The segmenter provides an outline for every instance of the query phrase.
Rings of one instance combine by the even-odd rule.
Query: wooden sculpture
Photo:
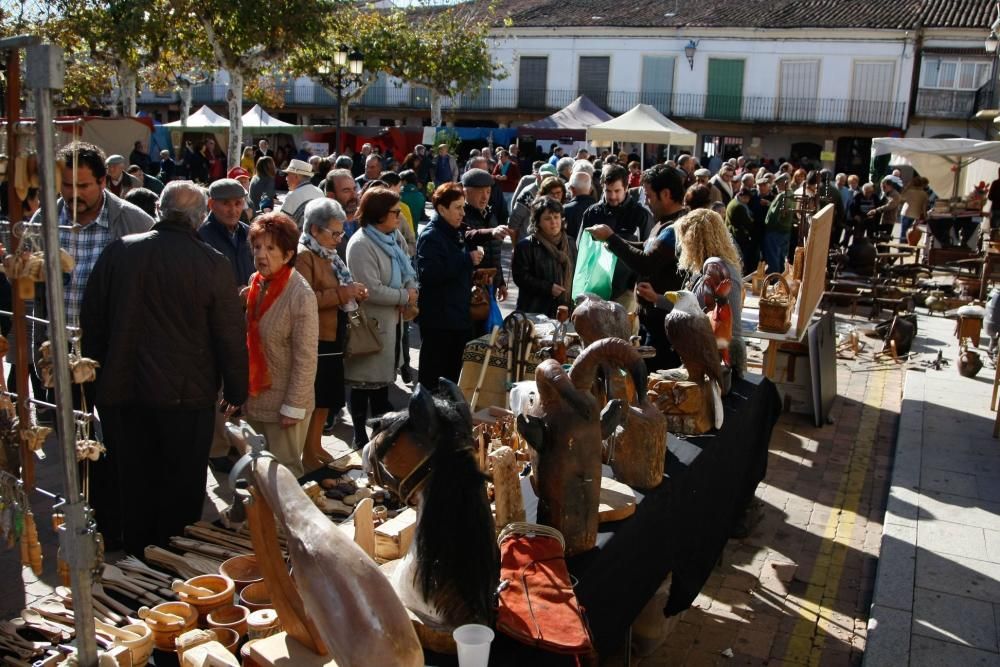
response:
[[[721,428],[723,417],[722,394],[723,379],[720,356],[710,321],[701,308],[696,296],[688,291],[667,292],[664,296],[672,303],[672,309],[666,316],[664,325],[667,336],[688,372],[689,380],[699,385],[703,392],[710,392],[714,408],[714,428]]]
[[[339,667],[359,667],[363,665],[394,665],[417,667],[424,664],[422,649],[405,609],[390,584],[371,559],[340,529],[323,514],[302,490],[293,474],[271,457],[261,455],[254,463],[254,502],[247,508],[255,551],[285,631],[318,654],[329,652]],[[289,554],[298,587],[290,579],[278,551],[274,517],[285,529]]]
[[[621,421],[624,404],[616,399],[609,402],[602,412],[600,403],[591,392],[602,362],[620,353],[617,344],[599,340],[585,349],[567,374],[555,360],[546,360],[536,369],[537,401],[530,401],[518,419],[518,430],[531,447],[532,483],[539,499],[537,522],[556,528],[565,536],[567,556],[594,548],[596,543],[601,481],[602,440],[612,433]]]
[[[420,384],[412,395],[406,410],[385,415],[377,420],[373,439],[366,447],[363,457],[376,482],[396,494],[405,503],[417,508],[416,531],[408,551],[393,573],[393,585],[405,605],[425,626],[450,629],[468,623],[492,624],[495,613],[493,599],[499,575],[499,565],[493,518],[486,492],[486,477],[481,470],[474,451],[471,412],[461,392],[455,384],[443,378],[439,380],[440,393],[435,397]]]
[[[629,315],[623,306],[613,301],[607,301],[589,293],[581,296],[577,299],[577,305],[572,314],[572,320],[574,327],[584,346],[588,346],[596,341],[606,338],[622,338],[628,340],[632,333],[632,325]]]

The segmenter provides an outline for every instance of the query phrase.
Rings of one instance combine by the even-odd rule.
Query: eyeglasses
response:
[[[342,230],[338,231],[334,231],[324,227],[323,231],[330,234],[334,238],[338,238],[343,237],[345,232]]]

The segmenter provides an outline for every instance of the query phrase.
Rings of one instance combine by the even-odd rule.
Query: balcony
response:
[[[901,102],[823,98],[801,98],[713,95],[681,93],[656,93],[611,90],[594,101],[613,114],[620,114],[640,103],[650,104],[666,116],[677,119],[699,119],[740,122],[772,122],[796,124],[827,124],[896,127],[905,127],[906,104]],[[441,98],[444,111],[493,114],[499,111],[549,113],[561,109],[577,97],[579,91],[564,89],[517,90],[516,88],[484,88],[477,93]],[[362,98],[351,103],[354,109],[398,109],[418,111],[430,110],[430,96],[425,89],[417,87],[397,87],[389,85],[369,87]],[[283,82],[278,84],[287,106],[335,108],[336,94],[317,85],[300,82]],[[193,88],[193,104],[224,103],[226,86],[221,84],[206,84]],[[975,106],[977,93],[973,90],[971,106]]]
[[[972,117],[978,109],[978,99],[983,96],[979,94],[988,86],[984,86],[978,90],[954,90],[919,88],[917,94],[914,110],[915,115],[927,117],[964,120]]]

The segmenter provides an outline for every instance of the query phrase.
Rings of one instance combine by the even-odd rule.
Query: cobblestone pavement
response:
[[[902,367],[891,363],[873,364],[869,353],[864,361],[837,360],[838,395],[831,414],[832,424],[817,429],[809,417],[785,412],[779,420],[771,440],[767,476],[756,492],[761,518],[747,539],[729,541],[721,560],[703,590],[658,651],[636,663],[649,667],[656,665],[859,665],[865,648],[866,626],[881,538],[891,457],[901,405]]]

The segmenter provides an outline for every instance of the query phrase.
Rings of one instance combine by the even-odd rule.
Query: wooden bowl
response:
[[[133,667],[142,667],[147,664],[149,658],[154,648],[153,632],[146,623],[139,623],[125,626],[121,629],[140,635],[138,639],[132,640],[128,640],[116,637],[114,641],[116,645],[128,648],[132,658],[132,663]]]
[[[238,595],[246,586],[252,583],[263,581],[263,577],[260,570],[255,556],[251,555],[243,555],[231,558],[222,563],[219,569],[220,574],[227,577],[233,581],[235,585],[235,590]]]
[[[207,624],[210,629],[220,629],[224,628],[236,631],[241,637],[247,633],[247,618],[250,613],[249,609],[241,605],[231,605],[214,610],[207,615]]]
[[[207,614],[216,609],[232,605],[235,586],[233,580],[221,575],[208,574],[194,577],[185,581],[188,585],[200,587],[214,591],[211,595],[198,596],[182,592],[177,593],[179,599],[195,607],[198,613],[198,623],[200,627],[207,627]]]
[[[198,611],[185,601],[160,603],[151,609],[155,611],[181,616],[182,621],[168,622],[162,622],[151,619],[145,620],[152,633],[155,646],[162,651],[175,652],[174,639],[185,632],[197,628],[198,618]]]
[[[252,612],[261,609],[273,607],[270,594],[264,582],[262,581],[247,585],[239,595],[240,603]]]
[[[239,641],[241,636],[234,630],[227,628],[214,628],[210,630],[216,636],[216,640],[234,655],[237,655]]]

